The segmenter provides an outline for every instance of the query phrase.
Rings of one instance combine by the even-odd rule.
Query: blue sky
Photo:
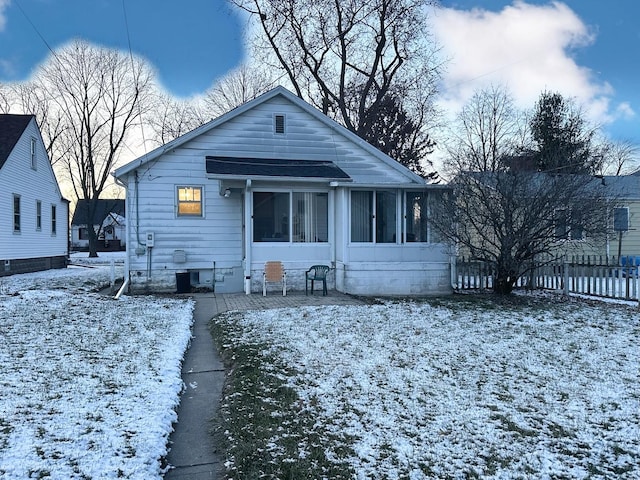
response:
[[[0,81],[25,80],[35,66],[46,59],[50,52],[41,37],[54,49],[74,38],[81,38],[102,46],[128,51],[127,24],[133,53],[146,58],[155,68],[163,85],[173,94],[182,97],[204,92],[215,80],[240,63],[243,58],[243,40],[240,19],[223,0],[190,0],[183,2],[167,0],[0,0],[0,18],[4,17],[4,29],[0,19]]]
[[[574,97],[583,105],[593,121],[603,124],[613,138],[630,140],[640,144],[640,90],[637,86],[640,70],[640,3],[633,0],[568,0],[557,2],[530,0],[523,2],[500,0],[441,0],[442,8],[431,15],[434,32],[449,62],[442,82],[440,103],[448,112],[455,112],[476,89],[488,84],[503,83],[512,91],[519,107],[531,108],[542,90],[560,91],[564,95]],[[243,60],[243,20],[222,0],[190,0],[180,3],[172,0],[0,0],[0,81],[18,81],[27,79],[31,71],[50,54],[41,36],[54,49],[74,38],[82,38],[98,45],[128,50],[125,8],[133,53],[144,57],[156,68],[161,84],[176,96],[185,97],[204,92],[216,80]]]

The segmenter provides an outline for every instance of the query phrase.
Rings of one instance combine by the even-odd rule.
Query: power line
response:
[[[15,2],[21,12],[27,21],[31,26],[50,52],[54,57],[54,58],[58,59],[55,52],[36,26],[27,14],[20,4],[19,0],[15,0]]]
[[[132,74],[135,70],[135,65],[133,56],[132,51],[130,33],[127,14],[126,9],[125,0],[122,0],[122,6],[126,32],[127,38],[127,42],[130,60],[132,69]],[[138,106],[140,122],[144,154],[146,157],[147,153],[147,147],[144,129],[142,122],[142,112],[140,102],[136,105]]]

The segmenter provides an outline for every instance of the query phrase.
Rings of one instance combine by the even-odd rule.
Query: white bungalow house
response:
[[[113,250],[120,250],[125,246],[126,236],[125,201],[122,199],[97,199],[96,209],[93,221],[89,221],[88,201],[84,199],[80,199],[77,203],[74,212],[71,223],[71,247],[74,249],[89,249],[89,243],[88,225],[91,223],[98,238],[98,251]]]
[[[330,265],[329,287],[348,294],[371,295],[414,295],[450,293],[450,246],[440,242],[429,224],[429,207],[444,187],[433,186],[282,87],[278,87],[114,171],[115,179],[126,188],[127,266],[133,291],[174,289],[188,275],[191,286],[212,288],[217,292],[262,292],[262,276],[265,262],[276,260],[285,265],[288,289],[305,289],[305,271],[315,264]]]
[[[1,114],[0,119],[0,276],[57,268],[65,268],[68,254],[68,218],[69,202],[63,198],[49,159],[34,115],[23,115]]]

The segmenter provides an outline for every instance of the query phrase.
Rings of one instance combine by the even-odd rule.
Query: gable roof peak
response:
[[[34,115],[28,114],[0,114],[0,169],[1,169],[32,119],[35,119]]]

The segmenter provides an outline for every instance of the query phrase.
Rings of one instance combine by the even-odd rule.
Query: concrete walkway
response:
[[[222,452],[218,452],[214,443],[212,433],[212,422],[217,412],[225,378],[225,370],[209,330],[209,323],[214,316],[227,310],[258,310],[309,305],[350,305],[364,303],[356,298],[330,291],[328,297],[318,294],[305,296],[303,292],[288,292],[286,297],[274,293],[264,297],[260,294],[223,294],[203,293],[190,295],[195,301],[193,332],[190,346],[185,354],[182,371],[182,376],[185,386],[177,412],[179,419],[169,440],[170,450],[166,460],[172,467],[165,476],[165,480],[209,480],[223,478]]]

